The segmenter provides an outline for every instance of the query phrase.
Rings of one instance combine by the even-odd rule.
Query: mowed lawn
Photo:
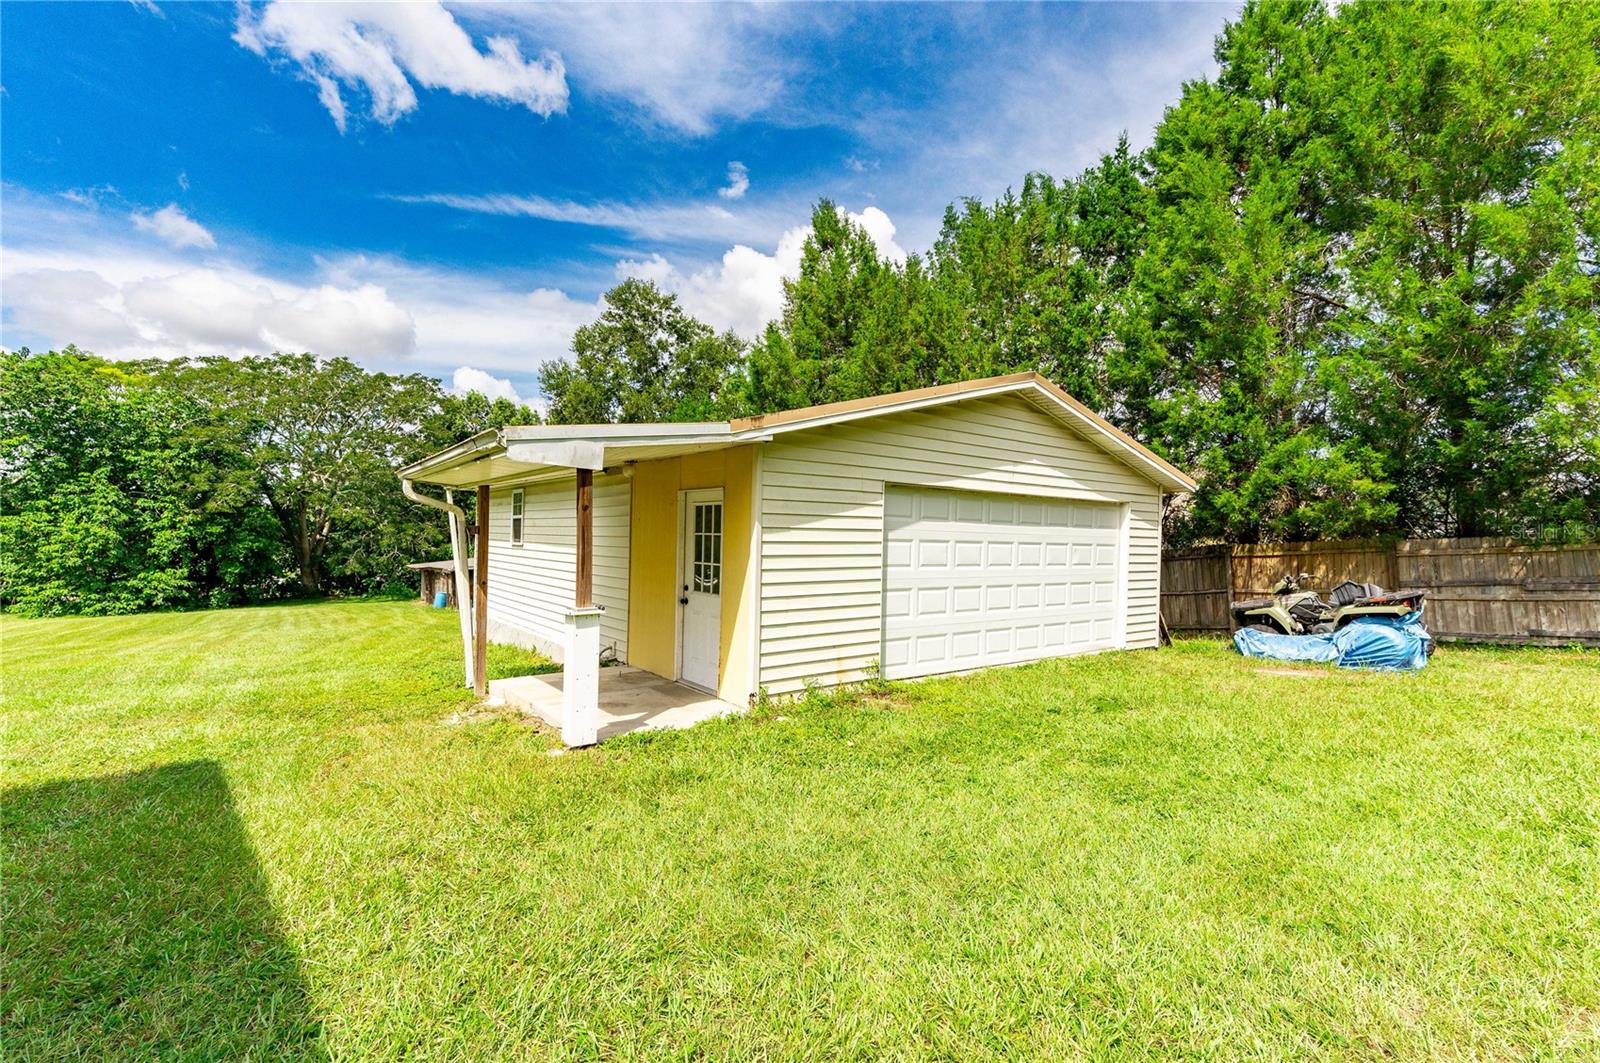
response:
[[[628,738],[554,757],[554,738],[502,713],[475,712],[459,681],[455,619],[407,601],[305,605],[125,618],[3,622],[3,1050],[6,1059],[487,1058],[980,1059],[1143,1058],[1600,1058],[1600,655],[1568,650],[1442,649],[1420,676],[1262,667],[1209,640],[895,687],[888,696],[812,699],[681,732]],[[537,667],[534,657],[496,650],[498,674]]]

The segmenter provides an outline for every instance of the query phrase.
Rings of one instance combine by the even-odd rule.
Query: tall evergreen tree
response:
[[[745,405],[754,412],[766,412],[904,390],[964,376],[949,371],[950,340],[954,333],[952,312],[928,268],[915,255],[899,266],[881,255],[871,235],[825,198],[815,205],[798,275],[785,282],[784,310],[750,354],[744,379]]]
[[[1317,97],[1338,132],[1326,167],[1344,178],[1330,190],[1347,224],[1330,247],[1338,302],[1325,348],[1324,373],[1337,432],[1379,456],[1377,475],[1394,485],[1399,527],[1421,534],[1472,535],[1518,532],[1534,521],[1600,521],[1600,471],[1593,414],[1600,399],[1600,266],[1596,252],[1600,212],[1600,6],[1560,4],[1482,3],[1467,5],[1350,5],[1327,27]]]

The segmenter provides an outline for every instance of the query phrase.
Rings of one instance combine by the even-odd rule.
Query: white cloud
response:
[[[347,131],[347,110],[337,83],[330,77],[319,74],[312,74],[311,79],[317,88],[319,100],[332,118],[338,131],[342,134]]]
[[[4,276],[4,306],[8,320],[3,327],[7,334],[0,346],[10,349],[26,344],[13,337],[18,331],[25,330],[43,347],[60,347],[71,341],[88,350],[97,344],[119,347],[140,342],[138,332],[120,308],[113,307],[120,290],[93,269],[43,267],[14,271],[8,269]]]
[[[240,6],[234,40],[262,57],[286,56],[317,87],[319,99],[342,132],[346,125],[346,106],[340,88],[360,88],[369,96],[372,117],[388,125],[417,107],[415,84],[461,95],[521,105],[542,116],[566,111],[568,90],[562,58],[548,51],[536,59],[524,59],[518,41],[505,35],[488,36],[481,52],[451,13],[435,0],[404,3],[295,3],[273,0],[263,7]]]
[[[683,4],[509,3],[459,8],[460,17],[470,23],[503,28],[512,24],[559,49],[576,83],[602,95],[627,102],[649,121],[689,134],[704,135],[723,119],[742,119],[769,108],[782,94],[799,67],[781,38],[801,24],[815,31],[831,18],[825,11],[780,5]]]
[[[322,264],[323,278],[333,284],[374,283],[382,287],[416,319],[417,360],[434,367],[465,364],[527,376],[534,374],[542,361],[568,357],[573,332],[599,314],[599,302],[576,299],[559,289],[547,287],[523,288],[509,286],[493,276],[423,267],[388,258],[348,256]]]
[[[536,195],[440,193],[389,197],[398,202],[436,205],[464,211],[510,217],[523,217],[617,230],[639,239],[704,241],[759,240],[782,225],[780,212],[772,208],[731,210],[715,202],[687,202],[632,204],[606,201],[587,203],[551,199]]]
[[[277,349],[350,356],[374,368],[435,372],[447,378],[462,363],[521,379],[533,375],[540,361],[566,356],[574,330],[597,314],[597,304],[548,288],[510,286],[496,276],[420,267],[391,259],[349,255],[314,261],[309,279],[291,280],[227,261],[197,262],[148,235],[134,240],[101,213],[7,190],[6,242],[0,262],[0,346],[47,348],[73,343],[111,358],[258,354]]]
[[[476,392],[490,399],[504,398],[514,403],[520,404],[524,402],[509,379],[495,377],[485,371],[469,366],[460,366],[454,372],[451,379],[451,390],[458,394]]]
[[[130,216],[135,226],[140,230],[154,234],[172,247],[212,249],[216,247],[216,240],[208,230],[188,216],[175,204],[170,204],[153,212],[134,211]]]
[[[494,394],[531,388],[541,362],[568,357],[573,332],[599,314],[600,301],[574,298],[558,288],[509,285],[501,276],[420,266],[392,258],[347,254],[313,261],[307,278],[289,279],[220,258],[196,259],[192,250],[173,250],[147,229],[136,239],[112,217],[96,209],[9,189],[6,204],[6,243],[0,265],[0,345],[48,348],[72,343],[112,358],[253,354],[279,349],[349,356],[375,369],[432,372],[459,386]],[[753,337],[781,312],[784,280],[797,274],[809,225],[790,225],[767,252],[756,241],[736,243],[712,263],[681,268],[659,253],[616,264],[617,277],[643,276],[678,294],[689,310],[715,327]],[[870,207],[848,217],[869,232],[886,258],[903,259],[894,222],[881,209]]]
[[[380,286],[294,285],[234,268],[186,267],[176,262],[155,264],[119,259],[47,255],[8,249],[5,276],[6,333],[23,332],[53,346],[73,342],[111,357],[192,354],[234,355],[289,350],[367,357],[406,357],[416,352],[415,322]]]
[[[730,329],[750,339],[758,336],[767,323],[782,314],[784,280],[798,276],[805,242],[811,231],[807,224],[785,230],[771,255],[742,244],[728,249],[717,263],[686,273],[658,253],[642,260],[623,260],[616,265],[616,276],[642,278],[678,295],[686,310],[718,330]],[[896,228],[889,216],[875,206],[858,213],[846,213],[847,218],[867,231],[882,256],[897,263],[905,261],[906,251],[894,240]]]
[[[728,164],[727,175],[728,184],[718,190],[718,195],[727,199],[741,199],[748,190],[750,184],[748,172],[748,168],[742,162],[734,161]]]
[[[907,251],[895,240],[897,229],[896,225],[884,211],[875,206],[869,206],[859,213],[847,213],[848,219],[865,230],[876,246],[879,253],[885,258],[897,264],[903,263],[907,257]]]
[[[618,279],[632,277],[652,281],[663,289],[675,293],[689,312],[719,331],[729,329],[750,339],[760,334],[766,323],[778,317],[783,307],[783,281],[797,274],[804,242],[809,233],[808,225],[785,231],[772,255],[739,244],[726,251],[717,263],[686,273],[658,253],[642,260],[623,260],[616,265]]]

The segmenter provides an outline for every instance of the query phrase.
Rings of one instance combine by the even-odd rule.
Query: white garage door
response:
[[[889,678],[904,678],[1114,647],[1120,643],[1119,575],[1121,506],[1029,497],[889,487],[885,499],[884,673]]]

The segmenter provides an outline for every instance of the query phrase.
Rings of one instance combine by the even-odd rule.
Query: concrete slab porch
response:
[[[744,711],[739,707],[701,691],[631,666],[620,666],[600,669],[598,704],[598,741],[639,730],[687,728],[701,721]],[[562,672],[494,680],[489,683],[489,702],[510,706],[559,730],[562,724],[563,678]]]

